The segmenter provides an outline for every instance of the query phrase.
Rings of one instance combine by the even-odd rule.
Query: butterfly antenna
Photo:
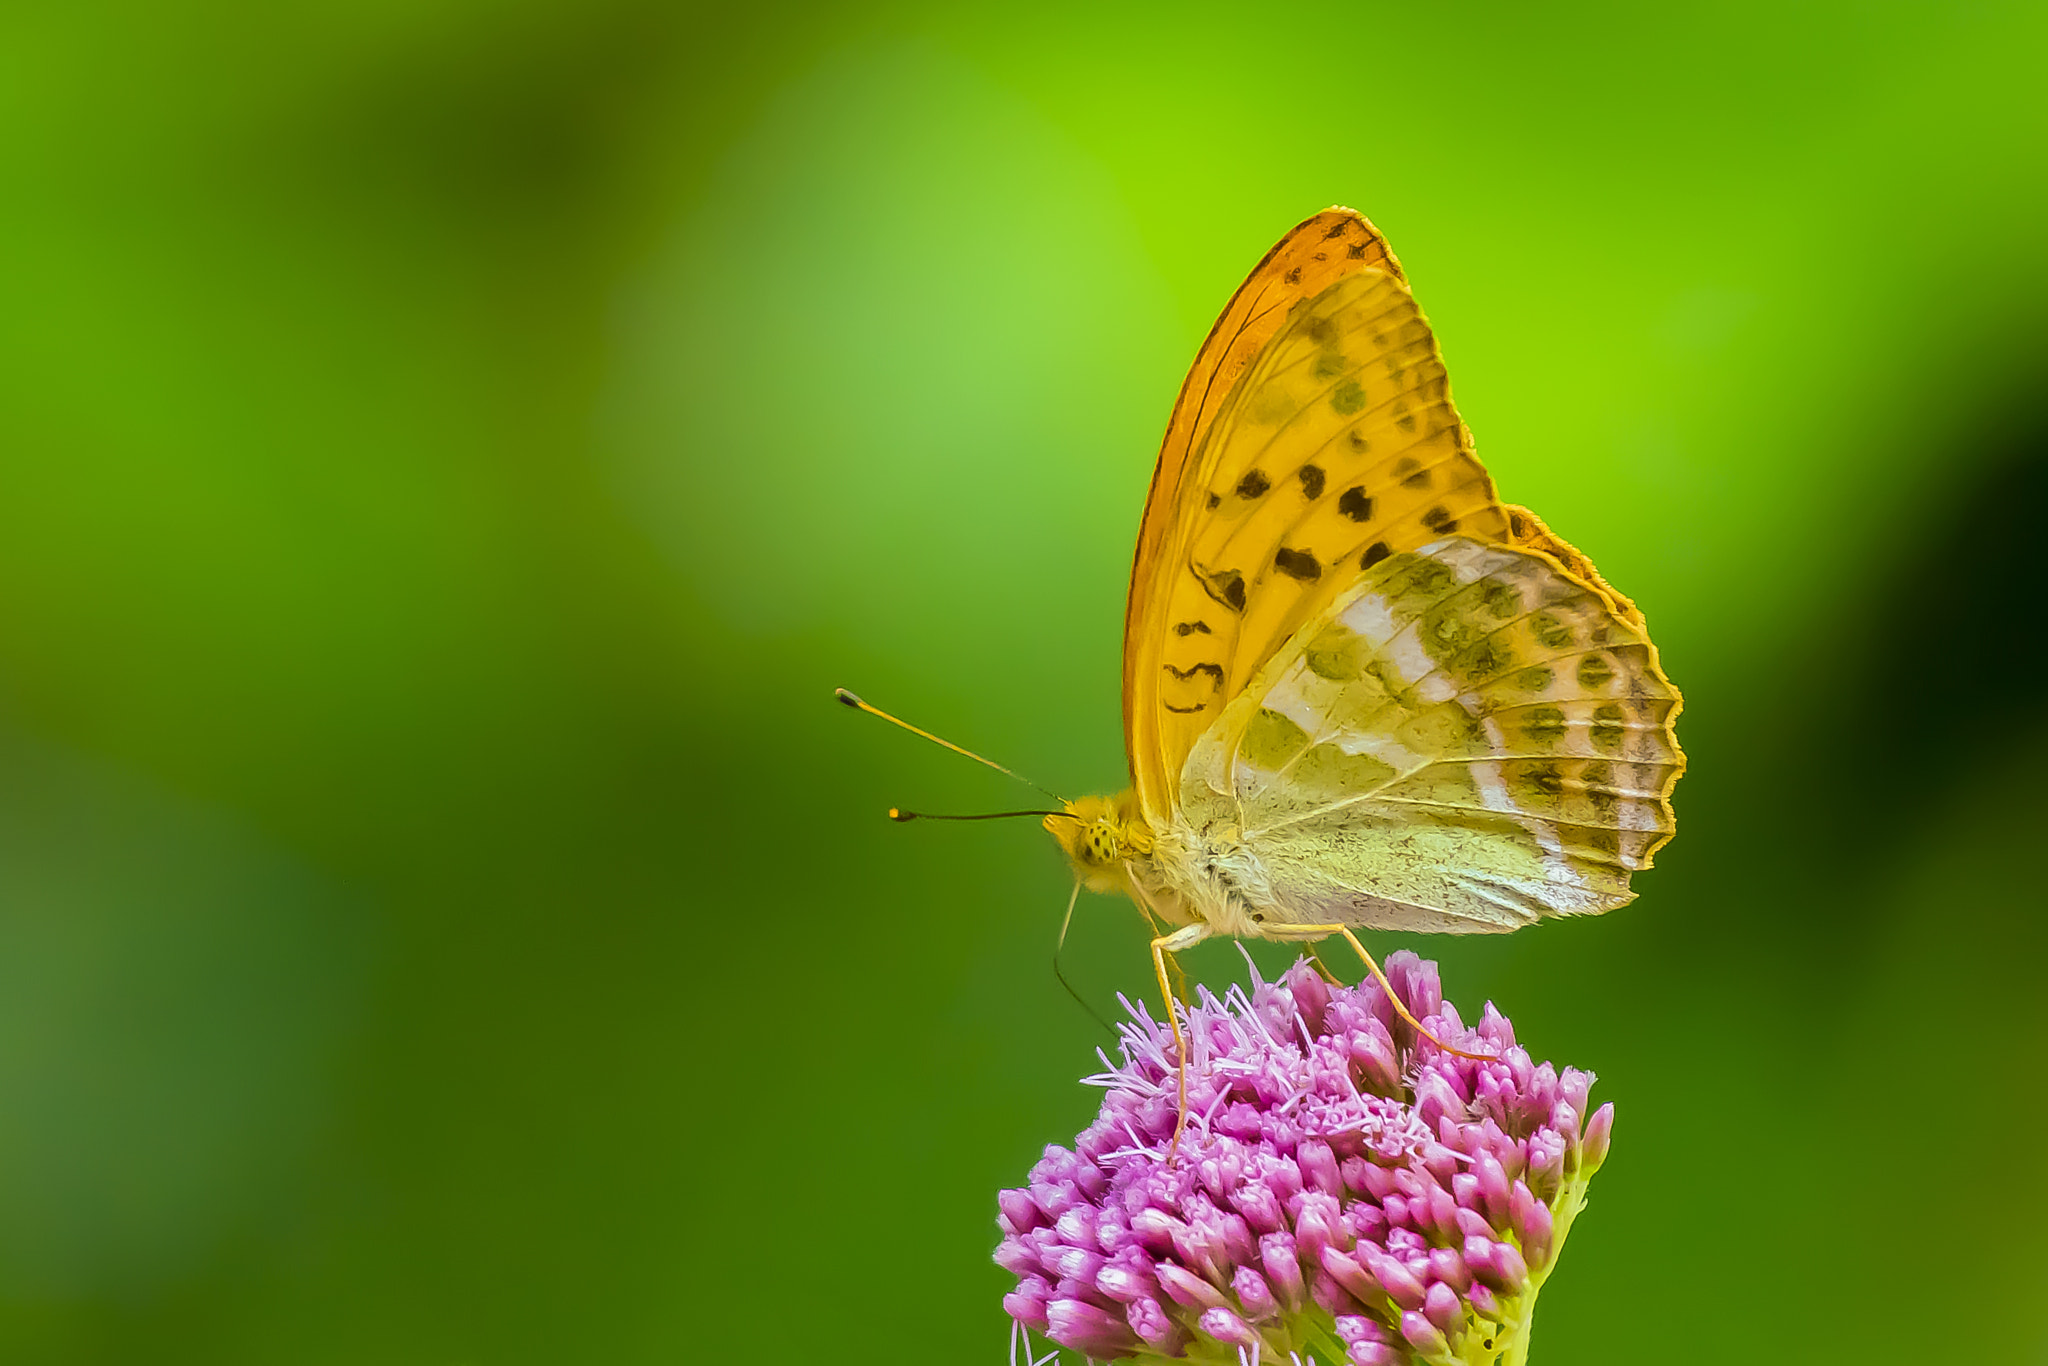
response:
[[[1061,924],[1053,957],[1053,970],[1056,978],[1076,1003],[1111,1035],[1115,1035],[1115,1028],[1081,996],[1064,974],[1061,962],[1061,955],[1082,885],[1077,878]]]
[[[1057,802],[1066,803],[1066,799],[1011,769],[924,730],[870,704],[847,689],[836,688],[835,698],[846,706],[870,714],[1032,787]],[[916,819],[920,812],[899,816],[892,810],[892,819]],[[1003,815],[1016,814],[1064,814],[1064,813],[999,813]],[[963,819],[978,819],[994,817],[967,817]]]
[[[887,812],[890,820],[900,822],[907,822],[920,819],[931,820],[974,821],[1026,817],[1072,817],[1070,812],[1047,810],[1021,810],[990,813],[954,814],[928,813],[893,807]]]

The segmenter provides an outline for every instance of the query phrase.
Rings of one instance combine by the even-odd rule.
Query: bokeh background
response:
[[[1080,1077],[1104,1036],[1050,971],[1067,879],[1052,843],[1028,824],[891,827],[886,806],[994,810],[1029,792],[830,703],[840,683],[1069,792],[1122,786],[1118,635],[1130,547],[1163,419],[1194,348],[1231,289],[1282,230],[1332,201],[1361,207],[1390,235],[1439,331],[1462,409],[1507,497],[1532,504],[1643,605],[1687,701],[1680,835],[1625,912],[1482,941],[1424,940],[1461,1007],[1497,999],[1537,1053],[1595,1068],[1619,1112],[1616,1147],[1537,1321],[1540,1361],[2048,1362],[2048,1027],[2042,511],[2048,492],[2043,61],[2048,15],[2037,3],[1251,7],[321,0],[286,6],[94,2],[0,14],[0,1350],[21,1363],[999,1362],[1005,1351],[992,1195],[1094,1110]],[[1150,983],[1137,916],[1098,898],[1078,913],[1066,967],[1098,1010]],[[1242,970],[1223,944],[1189,964],[1219,984]]]

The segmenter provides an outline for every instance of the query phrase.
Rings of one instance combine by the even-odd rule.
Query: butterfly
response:
[[[1435,337],[1385,239],[1356,211],[1335,206],[1297,225],[1252,270],[1205,340],[1174,406],[1141,523],[1125,618],[1123,706],[1131,788],[1067,803],[1044,821],[1089,889],[1129,895],[1154,923],[1153,960],[1170,1005],[1167,957],[1214,935],[1300,941],[1345,936],[1405,1017],[1407,1013],[1353,929],[1472,933],[1508,932],[1548,917],[1605,912],[1633,899],[1630,880],[1674,833],[1671,793],[1686,763],[1673,730],[1681,705],[1636,607],[1529,510],[1502,501],[1454,407]]]

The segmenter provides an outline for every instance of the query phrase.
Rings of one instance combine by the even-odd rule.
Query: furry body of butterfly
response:
[[[1669,796],[1685,764],[1672,727],[1681,705],[1634,605],[1528,510],[1501,502],[1454,409],[1436,342],[1382,237],[1355,211],[1334,207],[1298,225],[1252,272],[1209,334],[1177,401],[1147,502],[1134,563],[1125,634],[1125,721],[1133,788],[1117,796],[1081,799],[1045,821],[1089,889],[1127,894],[1170,930],[1153,941],[1163,991],[1166,955],[1212,934],[1305,940],[1362,928],[1501,933],[1548,916],[1606,911],[1633,898],[1628,882],[1674,831]]]

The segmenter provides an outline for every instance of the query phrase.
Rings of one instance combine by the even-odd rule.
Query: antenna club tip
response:
[[[915,818],[915,813],[908,812],[896,807],[891,807],[888,812],[888,817],[891,821],[900,822],[907,822]]]
[[[834,688],[835,699],[844,705],[857,709],[861,707],[862,701],[857,695],[842,687]]]

